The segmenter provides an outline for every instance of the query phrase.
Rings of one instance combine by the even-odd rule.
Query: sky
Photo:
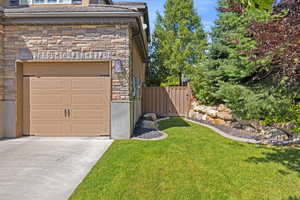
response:
[[[217,0],[194,0],[195,6],[202,20],[202,24],[204,28],[207,32],[211,31],[211,27],[212,27],[217,17],[217,13],[216,8],[217,4]],[[163,9],[165,1],[166,0],[116,0],[119,1],[140,1],[145,2],[147,3],[149,8],[150,26],[151,31],[153,31],[154,26],[156,17],[156,12],[158,11],[163,14]]]

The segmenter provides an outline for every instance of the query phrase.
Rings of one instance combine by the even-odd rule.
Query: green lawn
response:
[[[223,138],[209,129],[193,123],[186,122],[180,118],[172,118],[161,122],[161,130],[169,134],[169,138],[161,141],[116,141],[80,185],[71,198],[73,200],[188,200],[192,199],[199,200],[300,200],[300,149],[294,148],[270,148],[262,146],[240,143]]]

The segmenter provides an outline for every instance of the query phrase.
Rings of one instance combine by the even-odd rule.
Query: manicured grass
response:
[[[199,200],[300,200],[300,149],[294,148],[272,148],[256,145],[240,143],[223,138],[209,129],[193,123],[186,122],[180,118],[173,118],[166,121],[161,122],[161,129],[169,135],[168,139],[153,142],[137,141],[116,141],[80,185],[71,198],[73,200],[188,200],[192,199]]]

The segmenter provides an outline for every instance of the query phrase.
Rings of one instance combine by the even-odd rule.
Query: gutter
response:
[[[144,38],[143,29],[142,24],[143,24],[139,16],[138,21],[138,29],[139,27],[138,34],[136,36],[132,36],[134,37],[138,36],[142,41],[141,42],[143,46],[145,58],[145,61],[148,62],[148,53],[146,49],[148,49],[146,46],[145,42],[148,41],[148,40]],[[141,39],[140,37],[141,35]]]
[[[4,12],[4,17],[7,18],[26,18],[45,17],[141,17],[142,15],[141,13],[137,13],[117,12],[87,12],[81,11],[83,12],[47,12],[27,13],[22,13]]]

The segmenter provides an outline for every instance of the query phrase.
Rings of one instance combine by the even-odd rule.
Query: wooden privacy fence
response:
[[[170,87],[143,87],[142,103],[143,107],[143,113],[155,113],[161,116],[187,116],[189,110],[192,94],[191,96],[191,91],[189,87],[183,86],[174,86]]]

